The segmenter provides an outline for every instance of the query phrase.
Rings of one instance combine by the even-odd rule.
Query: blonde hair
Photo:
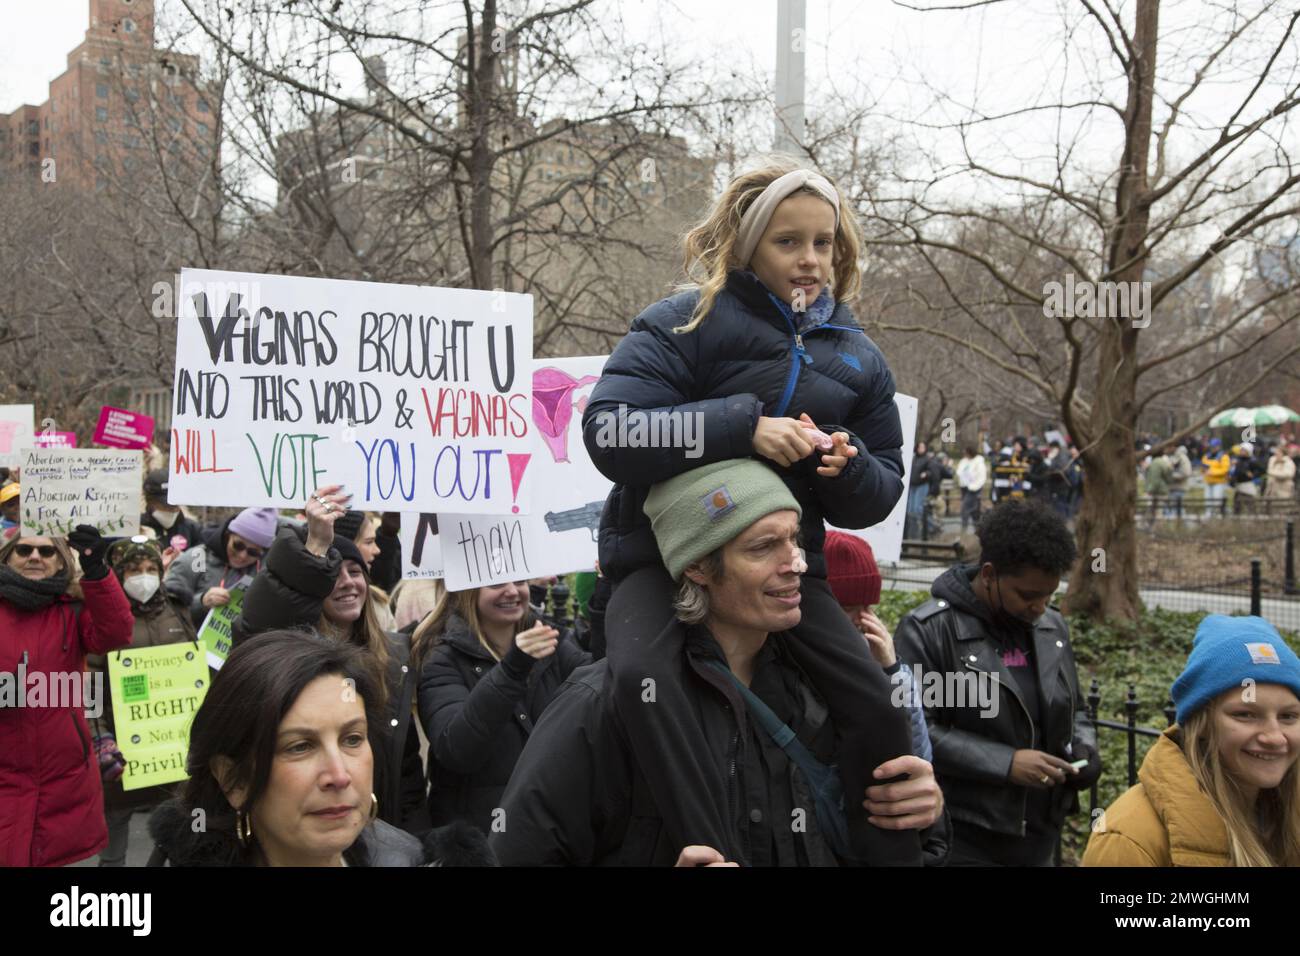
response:
[[[1183,751],[1193,775],[1223,821],[1228,835],[1230,865],[1242,867],[1300,866],[1300,771],[1294,762],[1277,788],[1260,790],[1253,806],[1237,780],[1222,764],[1218,727],[1214,715],[1215,705],[1211,703],[1192,714],[1181,729]]]
[[[458,613],[468,626],[470,631],[495,662],[502,658],[492,647],[484,632],[478,610],[478,598],[482,588],[471,588],[466,590],[444,593],[435,608],[414,631],[411,643],[412,647],[411,656],[417,669],[422,667],[423,661],[428,652],[442,640],[449,620],[453,613]],[[515,635],[533,626],[531,609],[525,613],[515,625]]]
[[[699,288],[699,298],[689,322],[672,330],[678,333],[693,332],[708,315],[731,270],[749,266],[735,260],[735,248],[742,219],[746,211],[770,184],[787,173],[805,167],[801,162],[782,157],[772,157],[753,170],[740,174],[729,183],[704,220],[688,231],[683,238],[684,270],[688,289]],[[850,203],[838,185],[826,177],[839,196],[840,216],[833,247],[833,289],[837,302],[852,302],[861,288],[860,252],[862,243],[861,232]],[[809,194],[825,199],[813,186],[805,186],[791,195]]]

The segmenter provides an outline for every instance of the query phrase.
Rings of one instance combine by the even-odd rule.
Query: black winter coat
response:
[[[673,865],[683,847],[674,841],[643,774],[654,773],[632,751],[624,721],[615,705],[608,660],[576,671],[562,687],[524,751],[502,798],[506,827],[489,835],[490,845],[502,865]],[[749,801],[756,788],[790,787],[796,807],[813,807],[813,801],[794,762],[783,758],[763,764],[768,781],[747,780],[744,769],[756,765],[747,753],[761,732],[747,717],[748,709],[732,681],[709,666],[708,661],[725,662],[720,649],[705,630],[670,624],[683,632],[683,652],[673,667],[684,691],[683,712],[663,716],[665,733],[675,726],[699,727],[715,760],[714,785],[687,798],[704,806],[714,802],[728,832],[730,846],[716,847],[728,860],[750,865],[750,823],[761,821],[761,811]],[[777,713],[825,765],[833,762],[835,733],[825,706],[783,650],[784,635],[772,635],[763,650],[790,692],[786,699],[793,711]],[[786,822],[772,826],[773,839],[785,842],[777,857],[803,860],[805,865],[835,866],[838,862],[820,832],[815,811],[808,812],[798,832]],[[620,589],[619,600],[627,599],[627,590],[643,590],[645,573],[633,576]],[[664,697],[644,707],[672,707]],[[650,629],[657,626],[644,619],[633,622]]]
[[[462,616],[453,612],[443,633],[425,657],[419,677],[418,700],[419,717],[428,739],[429,814],[434,827],[461,819],[489,832],[507,782],[535,724],[564,680],[577,668],[591,662],[591,655],[579,649],[571,633],[563,634],[553,655],[537,661],[514,646],[499,665],[471,633]]]
[[[899,660],[909,665],[915,678],[924,682],[924,672],[942,675],[989,672],[997,676],[999,698],[996,716],[983,716],[980,706],[951,706],[956,702],[944,700],[945,706],[931,707],[924,692],[922,698],[933,749],[935,771],[952,819],[1010,836],[1025,836],[1026,788],[1008,782],[1014,751],[1033,747],[1034,729],[1010,671],[1002,665],[1000,643],[993,637],[991,619],[969,586],[974,567],[957,565],[935,581],[931,591],[933,598],[900,620],[894,638]],[[1051,607],[1033,625],[1033,651],[1040,696],[1042,750],[1069,761],[1086,758],[1090,763],[1069,784],[1052,787],[1051,821],[1058,826],[1079,807],[1077,791],[1091,785],[1101,773],[1095,728],[1087,715],[1064,617]]]
[[[305,528],[282,526],[265,560],[265,568],[254,579],[245,596],[241,611],[231,630],[235,647],[257,634],[280,628],[314,628],[323,614],[323,603],[332,591],[342,565],[342,556],[332,547],[323,558],[305,550]],[[423,830],[424,778],[420,760],[418,733],[412,721],[417,676],[410,664],[410,635],[402,632],[388,632],[387,704],[385,734],[388,746],[379,769],[381,819],[415,831]]]
[[[804,543],[811,574],[825,578],[823,518],[842,528],[864,528],[885,519],[902,493],[902,432],[894,397],[894,380],[880,351],[857,325],[848,306],[837,304],[829,321],[798,333],[753,274],[733,272],[708,317],[693,333],[675,334],[672,329],[688,322],[699,293],[686,292],[655,303],[638,316],[605,365],[583,417],[584,441],[594,464],[615,485],[607,499],[599,533],[599,559],[603,573],[618,581],[637,568],[661,563],[643,504],[650,485],[717,461],[753,456],[752,436],[760,416],[796,418],[806,411],[822,430],[850,432],[858,451],[838,477],[827,479],[815,474],[821,458],[815,453],[785,470],[772,463],[801,504]],[[621,408],[701,416],[702,438],[699,457],[686,457],[691,448],[617,447],[608,440]]]

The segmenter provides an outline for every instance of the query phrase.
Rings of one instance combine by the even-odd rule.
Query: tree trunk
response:
[[[1136,499],[1136,378],[1138,331],[1131,315],[1102,319],[1096,398],[1089,421],[1089,446],[1082,452],[1085,474],[1084,501],[1075,527],[1080,558],[1071,577],[1067,605],[1070,612],[1111,620],[1136,620],[1139,610],[1135,517]],[[1127,64],[1128,91],[1124,117],[1125,143],[1116,193],[1116,218],[1107,242],[1107,280],[1118,282],[1142,282],[1149,253],[1145,242],[1149,228],[1150,208],[1148,172],[1158,28],[1159,0],[1138,0],[1132,52]]]

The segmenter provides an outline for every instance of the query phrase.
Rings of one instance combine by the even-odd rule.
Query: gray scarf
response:
[[[0,599],[12,604],[20,609],[28,611],[44,609],[52,604],[58,597],[66,592],[69,584],[69,577],[66,570],[44,579],[36,580],[28,579],[7,565],[0,565]]]

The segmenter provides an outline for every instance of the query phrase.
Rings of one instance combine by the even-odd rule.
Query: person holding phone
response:
[[[500,819],[501,796],[537,720],[563,682],[575,669],[591,662],[591,655],[580,649],[571,631],[561,631],[533,618],[527,580],[446,593],[434,611],[414,630],[412,655],[419,675],[417,712],[428,739],[429,814],[434,827],[464,819],[488,833]]]
[[[1101,772],[1095,729],[1086,712],[1064,617],[1048,604],[1078,554],[1072,537],[1060,516],[1044,504],[1026,499],[1007,499],[985,514],[977,529],[981,551],[978,565],[956,565],[935,581],[931,589],[932,599],[900,620],[894,636],[898,657],[923,685],[934,674],[946,690],[937,706],[929,692],[922,695],[936,771],[953,821],[953,843],[947,865],[1053,866],[1064,818],[1078,807],[1077,792],[1091,785]],[[963,693],[949,693],[960,681]]]

